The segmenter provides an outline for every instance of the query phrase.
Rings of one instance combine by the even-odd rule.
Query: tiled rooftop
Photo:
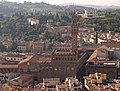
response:
[[[31,76],[33,75],[27,74],[22,74],[22,75],[18,77],[11,80],[11,81],[15,81],[22,80],[23,81],[28,80],[33,77]]]
[[[68,49],[63,50],[65,49],[56,49],[54,53],[56,55],[75,55],[74,51],[73,53],[72,50]]]
[[[33,56],[28,56],[27,58],[19,62],[19,64],[25,63],[29,61],[30,61],[30,58],[31,60]]]
[[[59,84],[57,85],[58,89],[61,89],[68,88],[68,85],[64,84]]]
[[[88,62],[117,62],[115,57],[113,57],[111,58],[113,59],[109,58],[109,56],[108,52],[111,51],[111,50],[106,47],[99,47],[101,48],[97,48],[89,58],[87,61]],[[97,55],[103,55],[103,54],[99,54],[99,51],[104,53],[104,55],[105,57],[100,57]],[[106,54],[107,56],[105,56]],[[113,56],[113,55],[112,54],[112,56]]]
[[[9,54],[5,55],[5,57],[17,57],[24,58],[25,56],[26,55],[17,54],[13,53],[15,54],[11,53],[7,53]]]
[[[33,56],[29,56],[25,59],[18,63],[20,64],[18,65],[23,64],[29,62],[39,63],[46,62],[51,62],[51,57],[42,55],[31,55]]]
[[[19,65],[8,65],[0,64],[0,69],[5,69],[12,68],[16,68],[17,70],[18,66]]]

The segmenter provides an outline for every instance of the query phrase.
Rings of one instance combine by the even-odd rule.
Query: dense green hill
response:
[[[86,9],[88,7],[79,6],[69,5],[65,6],[61,6],[48,4],[43,2],[39,3],[26,2],[22,3],[10,2],[3,1],[5,2],[0,2],[0,13],[3,14],[7,15],[11,15],[15,13],[22,12],[20,13],[31,12],[35,12],[38,13],[36,12],[42,13],[54,12],[52,13],[56,12],[70,12],[74,10],[78,10],[78,11]]]

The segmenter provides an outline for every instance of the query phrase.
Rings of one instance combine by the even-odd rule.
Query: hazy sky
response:
[[[100,5],[115,5],[120,6],[120,0],[9,0],[7,1],[17,2],[21,2],[25,1],[30,2],[28,1],[33,2],[42,2],[42,1],[46,3],[54,4],[58,4],[69,3],[82,4],[87,4]]]

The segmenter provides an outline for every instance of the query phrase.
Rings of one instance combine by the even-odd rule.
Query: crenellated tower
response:
[[[77,42],[78,29],[77,20],[77,15],[75,11],[74,12],[72,15],[72,22],[71,27],[72,41],[72,50],[73,52],[77,52],[78,51]]]

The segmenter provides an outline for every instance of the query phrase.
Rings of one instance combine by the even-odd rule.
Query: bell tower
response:
[[[72,50],[73,52],[77,52],[78,51],[77,42],[78,29],[77,20],[77,15],[75,11],[74,12],[72,15],[72,21],[71,28],[72,42]]]

